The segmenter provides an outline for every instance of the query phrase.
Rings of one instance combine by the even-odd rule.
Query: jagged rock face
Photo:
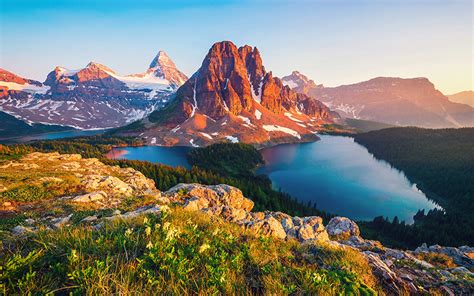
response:
[[[155,110],[163,107],[181,84],[187,79],[185,75],[179,71],[171,60],[164,52],[160,52],[152,63],[152,67],[143,73],[126,76],[122,76],[116,73],[111,69],[98,63],[90,62],[85,68],[77,70],[71,70],[61,67],[57,67],[48,74],[44,84],[22,78],[5,71],[0,71],[0,107],[6,112],[31,122],[39,122],[53,124],[67,125],[83,129],[118,127],[143,118]]]
[[[177,91],[175,100],[162,110],[154,112],[142,124],[147,127],[139,132],[149,144],[199,146],[222,141],[244,142],[259,145],[316,140],[315,132],[326,123],[330,123],[339,116],[327,108],[324,104],[305,95],[296,93],[284,85],[280,79],[273,76],[271,72],[266,72],[258,49],[247,46],[237,47],[231,41],[217,42],[210,49],[198,71],[183,85]],[[131,128],[131,133],[138,133]]]
[[[407,79],[391,77],[379,77],[363,82],[335,87],[324,87],[320,85],[316,86],[310,79],[298,79],[305,76],[292,74],[283,78],[286,84],[296,91],[303,93],[318,99],[337,112],[343,117],[368,120],[398,125],[415,126],[434,128],[449,127],[474,126],[474,107],[449,101],[447,97],[437,90],[433,84],[426,78],[413,78]]]
[[[304,95],[298,94],[285,87],[280,79],[272,76],[271,72],[266,72],[258,49],[247,46],[237,48],[232,42],[220,42],[213,45],[203,62],[201,67],[183,87],[189,89],[178,93],[177,98],[182,98],[185,105],[195,106],[201,112],[216,120],[220,119],[229,112],[238,116],[243,110],[250,111],[256,102],[275,114],[280,114],[286,110],[298,110],[303,113],[325,119],[330,119],[329,109],[319,102]],[[196,97],[196,104],[193,103]]]

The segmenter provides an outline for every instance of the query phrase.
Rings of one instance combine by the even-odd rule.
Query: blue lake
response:
[[[413,222],[413,217],[419,209],[431,209],[437,206],[432,202],[408,180],[404,174],[387,163],[376,159],[368,152],[366,148],[354,142],[353,138],[321,135],[321,141],[310,143],[300,144],[282,145],[262,150],[262,154],[267,164],[257,172],[266,174],[271,178],[274,187],[288,193],[302,201],[310,201],[319,208],[329,212],[359,220],[369,220],[381,215],[391,218],[395,216],[409,223]]]
[[[305,202],[310,201],[320,209],[357,220],[369,220],[381,215],[391,218],[397,216],[401,220],[411,223],[416,212],[420,209],[428,210],[437,206],[432,202],[407,179],[403,173],[391,167],[388,163],[376,159],[368,152],[366,148],[354,142],[353,138],[322,135],[320,141],[311,143],[281,145],[260,150],[267,164],[260,168],[256,173],[269,175],[275,189],[280,189]],[[186,147],[168,147],[146,146],[138,147],[117,148],[107,157],[150,161],[173,166],[181,166],[189,168],[186,156],[190,148]]]
[[[160,163],[171,166],[175,167],[180,166],[187,168],[191,167],[187,161],[186,155],[192,149],[189,147],[182,147],[178,146],[174,147],[148,146],[143,146],[137,147],[116,148],[107,154],[107,157],[113,159],[122,159],[137,160],[148,161],[156,163]]]

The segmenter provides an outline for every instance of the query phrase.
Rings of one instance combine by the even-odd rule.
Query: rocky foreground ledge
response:
[[[293,217],[281,212],[252,212],[254,204],[251,200],[243,196],[239,189],[226,185],[179,184],[165,192],[157,190],[153,181],[134,169],[108,166],[96,159],[84,159],[79,155],[61,155],[57,153],[32,153],[19,160],[0,164],[1,175],[7,176],[0,179],[0,192],[8,192],[17,185],[17,179],[28,178],[30,184],[64,184],[67,190],[47,201],[48,205],[11,200],[5,200],[6,194],[2,195],[3,203],[0,209],[2,215],[13,214],[33,209],[41,210],[45,207],[57,204],[94,210],[101,213],[82,218],[79,223],[89,224],[96,229],[100,229],[108,221],[118,219],[127,219],[146,214],[160,215],[164,211],[172,211],[177,206],[189,211],[200,211],[238,225],[259,235],[270,236],[284,240],[297,240],[303,244],[330,245],[342,248],[350,248],[358,251],[366,258],[374,274],[388,293],[396,295],[405,293],[418,294],[429,293],[433,287],[448,295],[472,294],[474,287],[474,248],[465,246],[457,248],[424,245],[413,251],[405,251],[384,247],[380,242],[362,239],[356,223],[347,218],[341,217],[332,218],[325,227],[322,217]],[[46,214],[34,219],[30,218],[11,228],[12,235],[21,236],[45,227],[52,230],[72,225],[73,212],[65,212],[55,215]],[[129,206],[130,210],[121,212],[117,208],[127,202],[127,197],[140,196],[141,203]],[[453,264],[443,266],[429,258],[448,258]],[[13,174],[17,174],[15,179],[9,179]]]

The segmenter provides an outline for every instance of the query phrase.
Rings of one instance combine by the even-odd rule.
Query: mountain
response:
[[[474,110],[471,106],[450,102],[448,98],[435,88],[433,84],[426,78],[412,78],[408,79],[387,77],[379,77],[363,82],[335,87],[315,86],[301,78],[298,72],[283,78],[284,83],[296,90],[316,98],[326,104],[344,117],[374,121],[397,125],[408,125],[432,128],[451,127],[474,126]]]
[[[286,86],[263,67],[261,56],[257,48],[248,46],[238,47],[229,41],[214,43],[198,71],[177,90],[175,98],[163,109],[153,112],[148,118],[120,131],[124,133],[139,134],[151,144],[200,146],[222,141],[241,142],[263,145],[286,142],[309,141],[317,139],[315,132],[319,130],[323,124],[332,123],[338,116],[322,103],[306,95],[297,93]]]
[[[122,126],[142,118],[153,111],[164,106],[169,98],[186,79],[185,75],[179,71],[171,60],[164,52],[160,51],[151,64],[149,69],[143,73],[125,76],[121,76],[109,68],[98,63],[92,62],[82,69],[72,70],[61,67],[57,67],[49,73],[44,83],[25,79],[5,70],[0,70],[0,106],[3,111],[32,122],[67,125],[83,129],[106,128]]]
[[[306,94],[313,89],[320,87],[322,87],[322,85],[317,85],[314,81],[310,79],[306,76],[297,71],[293,71],[290,75],[282,77],[282,80],[283,84],[288,86],[295,91],[299,93],[304,93]]]
[[[50,132],[56,132],[68,130],[72,128],[68,127],[54,125],[36,124],[29,124],[6,113],[0,111],[0,138],[6,138],[22,136],[31,135]]]
[[[147,70],[146,74],[151,74],[155,77],[159,77],[168,81],[176,88],[180,86],[185,83],[188,78],[187,76],[178,70],[174,63],[165,52],[160,50],[157,55],[153,60],[150,65],[148,70]]]
[[[466,104],[472,106],[470,107],[474,107],[474,91],[465,91],[450,95],[447,95],[450,101],[457,103]]]

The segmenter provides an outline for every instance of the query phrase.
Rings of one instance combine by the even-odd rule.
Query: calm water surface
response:
[[[173,147],[149,146],[144,146],[140,147],[136,147],[116,148],[107,154],[107,158],[118,159],[141,160],[164,164],[175,167],[178,166],[189,168],[191,167],[187,161],[186,155],[192,149],[189,147],[181,147],[177,146]]]
[[[354,142],[353,138],[322,135],[319,142],[300,144],[282,145],[261,150],[267,164],[257,172],[269,175],[275,188],[282,190],[301,200],[316,203],[317,207],[336,214],[359,220],[368,220],[381,215],[391,218],[397,215],[400,219],[411,223],[418,209],[431,209],[437,206],[432,202],[408,180],[403,173],[393,168],[386,162],[377,160],[368,152],[366,148]]]
[[[316,203],[317,207],[326,211],[358,220],[369,220],[381,215],[391,218],[397,215],[400,219],[411,223],[413,215],[420,209],[433,209],[436,205],[430,201],[426,197],[414,184],[410,183],[403,173],[393,168],[385,162],[377,160],[368,152],[366,148],[354,142],[353,138],[333,136],[321,136],[321,141],[303,144],[282,145],[261,150],[267,164],[259,169],[258,173],[267,174],[272,181],[275,188],[280,189],[305,202]],[[114,149],[107,157],[114,158],[144,160],[174,166],[190,167],[186,159],[186,155],[191,148],[185,147],[169,147],[145,146],[143,147],[131,147]]]

